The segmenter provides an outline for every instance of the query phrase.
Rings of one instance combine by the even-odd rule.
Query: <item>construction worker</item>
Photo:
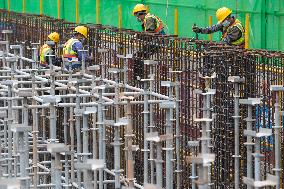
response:
[[[43,67],[48,67],[49,65],[49,58],[51,58],[53,65],[60,66],[61,62],[59,58],[55,57],[51,57],[47,56],[48,55],[54,55],[55,53],[55,47],[57,43],[58,45],[59,39],[59,34],[56,32],[54,32],[48,35],[48,40],[50,40],[54,43],[48,42],[45,43],[40,49],[40,65]]]
[[[135,16],[140,23],[141,21],[141,26],[143,31],[153,33],[164,35],[165,35],[164,26],[162,20],[158,17],[152,14],[148,13],[146,6],[142,4],[137,4],[133,9],[133,16]],[[133,68],[134,75],[134,79],[141,79],[142,76],[143,78],[144,71],[143,67],[144,67],[143,63],[144,64],[142,59],[149,59],[151,55],[155,54],[158,51],[159,47],[155,44],[151,44],[151,41],[149,41],[148,45],[144,45],[141,50],[138,51],[134,56],[134,70]],[[150,37],[149,40],[151,40]]]
[[[133,16],[137,17],[137,20],[142,23],[141,24],[142,30],[148,32],[152,32],[160,34],[165,34],[164,27],[164,25],[161,19],[158,17],[152,14],[148,13],[146,6],[142,4],[138,4],[134,7],[133,12]]]
[[[87,27],[83,26],[77,26],[74,30],[74,34],[72,38],[67,41],[64,45],[63,50],[63,55],[62,55],[65,68],[68,70],[69,70],[71,64],[71,69],[75,71],[80,69],[81,67],[82,55],[83,53],[79,50],[83,50],[83,45],[82,43],[84,39],[86,39],[88,34]]]
[[[237,46],[244,47],[245,37],[244,27],[242,25],[240,21],[230,14],[233,12],[229,8],[225,7],[221,7],[223,8],[219,8],[216,12],[216,16],[218,21],[218,24],[214,25],[211,27],[201,28],[196,26],[196,25],[192,26],[192,31],[197,33],[208,34],[220,31],[222,32],[222,35],[221,42],[228,45],[233,45]]]

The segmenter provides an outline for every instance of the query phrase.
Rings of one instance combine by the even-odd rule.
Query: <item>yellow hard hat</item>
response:
[[[137,4],[133,9],[133,14],[135,17],[135,14],[139,12],[144,12],[142,11],[147,12],[147,7],[143,4]]]
[[[48,38],[56,43],[60,42],[59,41],[59,34],[56,32],[54,32],[50,34],[49,33]]]
[[[220,23],[224,21],[232,12],[232,10],[230,10],[230,9],[226,7],[221,7],[223,8],[219,8],[216,12],[216,17],[218,21],[218,23]]]
[[[74,31],[81,34],[86,38],[87,38],[87,35],[88,31],[87,27],[83,26],[77,26]]]

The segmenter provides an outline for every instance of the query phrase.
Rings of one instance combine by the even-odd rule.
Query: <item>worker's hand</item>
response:
[[[201,29],[195,25],[192,26],[192,31],[196,33],[200,33],[201,31]]]

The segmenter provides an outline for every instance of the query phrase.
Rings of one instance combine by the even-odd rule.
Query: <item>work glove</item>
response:
[[[195,25],[192,26],[192,31],[196,33],[201,33],[201,29]]]

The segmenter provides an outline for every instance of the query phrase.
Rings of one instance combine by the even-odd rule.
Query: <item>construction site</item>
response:
[[[14,1],[8,0],[8,7],[0,9],[0,188],[7,189],[53,188],[88,189],[258,189],[284,189],[283,165],[284,161],[284,50],[279,41],[273,50],[268,50],[269,44],[260,49],[256,40],[249,48],[249,32],[243,33],[244,38],[243,46],[225,44],[215,37],[199,37],[197,25],[193,24],[193,36],[178,36],[178,26],[173,33],[159,33],[123,28],[121,13],[116,26],[98,23],[81,23],[76,3],[76,22],[60,18],[60,7],[56,18],[43,14],[42,0],[39,0],[40,14],[10,10]],[[82,48],[75,53],[81,54],[80,60],[64,56],[69,39],[81,33],[78,27],[87,28],[88,33],[82,41]],[[51,46],[55,45],[54,52],[41,55],[44,44]],[[284,29],[282,21],[277,40],[283,39]],[[60,40],[54,40],[50,37],[53,31],[60,35]],[[283,19],[284,2],[280,0],[281,8],[279,19]],[[99,8],[97,2],[96,15],[104,10]],[[247,24],[242,23],[247,30],[253,31]],[[135,4],[141,2],[136,1],[131,3],[131,11]],[[133,14],[138,18],[134,7]],[[73,69],[75,64],[81,67]],[[174,22],[178,25],[177,16]],[[122,10],[119,4],[118,10]]]

